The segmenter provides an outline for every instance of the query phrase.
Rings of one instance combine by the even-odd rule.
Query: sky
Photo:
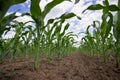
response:
[[[70,23],[70,28],[68,30],[69,33],[71,31],[75,33],[73,34],[77,34],[81,32],[85,32],[85,31],[88,26],[88,25],[93,24],[91,23],[95,20],[101,20],[102,11],[88,11],[88,10],[84,13],[81,12],[86,9],[89,5],[93,4],[97,4],[100,3],[101,5],[103,0],[80,0],[80,2],[76,4],[74,4],[74,0],[72,0],[72,3],[67,1],[65,1],[62,3],[53,8],[47,16],[46,15],[45,21],[46,21],[51,18],[59,17],[62,14],[66,12],[72,12],[76,14],[77,15],[83,19],[79,20],[75,17],[71,19],[70,19],[66,21]],[[16,15],[18,15],[18,16],[22,14],[23,13],[30,12],[29,7],[30,9],[30,0],[28,0],[24,3],[20,4],[11,6],[8,11],[6,15],[10,14],[11,13],[16,11],[17,12]],[[24,17],[18,18],[16,20],[24,22],[26,22],[33,19],[29,18],[31,17],[25,16]],[[46,4],[50,2],[51,1],[53,0],[41,0],[40,6],[42,9],[43,10]],[[76,38],[74,38],[78,41],[82,40],[80,39],[86,34],[79,34],[78,36],[80,37]],[[109,0],[110,4],[116,4],[117,2],[117,0]],[[10,37],[14,35],[13,31],[12,33],[11,31],[10,34],[9,32],[7,36],[6,34],[6,37]]]

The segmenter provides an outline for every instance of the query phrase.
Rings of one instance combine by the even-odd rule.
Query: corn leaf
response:
[[[104,5],[109,6],[109,4],[108,0],[104,0],[103,3]]]
[[[13,13],[5,17],[0,20],[0,37],[7,28],[6,27],[6,25],[7,25],[14,19],[16,18],[15,13]]]
[[[100,4],[95,4],[97,5],[91,5],[86,9],[81,13],[83,13],[87,10],[100,10],[104,8],[104,6]]]
[[[106,30],[105,37],[109,37],[108,36],[110,33],[111,29],[113,25],[113,15],[110,13],[108,13],[108,15],[110,18],[108,22],[107,29]]]
[[[76,16],[76,14],[72,13],[65,13],[59,17],[63,20],[71,18]],[[82,19],[81,18],[77,16],[78,19]]]
[[[42,12],[43,16],[44,19],[45,17],[48,13],[49,13],[52,8],[61,3],[64,1],[66,1],[64,0],[53,0],[52,2],[48,3],[45,7],[44,11]],[[67,1],[72,1],[70,0],[66,0]]]
[[[115,5],[111,5],[107,8],[111,11],[119,11],[120,9]]]
[[[64,35],[66,30],[69,28],[70,24],[68,23],[67,23],[64,28],[63,33],[62,31],[61,36],[63,36]]]
[[[31,2],[30,11],[33,19],[36,20],[36,19],[39,20],[41,15],[41,10],[39,4],[40,0],[31,0]]]

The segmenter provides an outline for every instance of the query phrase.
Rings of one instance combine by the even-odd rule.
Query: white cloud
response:
[[[33,21],[33,20],[30,16],[24,15],[26,16],[19,17],[14,20],[17,20],[19,22],[24,22]],[[18,12],[16,12],[16,16],[21,16],[22,13]]]
[[[17,11],[15,15],[17,16],[21,16],[22,13],[18,12]]]

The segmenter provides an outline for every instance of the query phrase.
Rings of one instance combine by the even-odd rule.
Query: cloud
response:
[[[22,16],[24,17],[19,17],[14,20],[17,20],[19,22],[24,22],[33,21],[33,19],[29,16]],[[17,12],[16,15],[21,15],[21,13]]]
[[[23,13],[30,12],[29,5],[30,7],[30,0],[27,0],[26,2],[14,5],[13,5],[9,8],[7,12],[19,12]]]

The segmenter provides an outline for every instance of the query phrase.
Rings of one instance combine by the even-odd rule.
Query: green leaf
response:
[[[76,14],[72,13],[65,13],[59,17],[63,20],[71,18],[76,16]]]
[[[103,1],[103,4],[107,6],[109,6],[109,4],[108,0],[104,0],[106,1]]]
[[[67,23],[64,29],[65,32],[69,27],[71,25],[68,23]]]
[[[114,23],[113,30],[113,34],[117,42],[119,42],[120,40],[120,35],[119,37],[120,31],[120,12],[116,13],[116,15],[114,17]]]
[[[43,16],[44,19],[45,17],[51,10],[52,9],[54,9],[52,8],[59,4],[63,2],[64,1],[72,1],[70,0],[53,0],[52,2],[48,3],[45,7],[44,11],[42,12]],[[36,9],[35,8],[35,10],[36,10]]]
[[[110,18],[108,22],[107,29],[106,30],[105,37],[109,37],[108,36],[110,33],[111,29],[113,25],[113,15],[110,13],[108,13],[108,15]]]
[[[86,9],[81,13],[83,13],[87,10],[100,10],[104,8],[105,7],[100,4],[95,4],[97,5],[91,5]]]
[[[119,11],[120,9],[115,5],[111,5],[107,7],[109,8],[108,9],[111,11]]]
[[[53,23],[55,19],[50,19],[47,21],[47,25],[50,24],[52,24]]]
[[[53,28],[55,28],[55,30],[53,34],[52,35],[53,38],[57,32],[56,29],[58,27],[56,27],[60,21],[58,21],[54,23],[52,27]]]
[[[7,28],[6,27],[6,25],[7,25],[14,19],[16,18],[15,13],[13,13],[5,17],[0,20],[0,37]]]
[[[63,32],[61,33],[62,37],[64,35],[66,30],[69,28],[70,24],[68,23],[67,23],[64,28]]]
[[[103,20],[101,26],[101,34],[102,38],[105,38],[103,39],[107,38],[111,30],[111,28],[113,25],[113,17],[111,13],[110,12],[108,13],[103,14],[102,19]],[[109,16],[109,20],[107,22],[107,20]]]
[[[41,15],[41,10],[39,4],[40,0],[31,0],[31,2],[30,11],[33,19],[36,20],[36,19],[39,20]]]
[[[91,26],[89,25],[86,30],[86,34],[89,35],[90,34],[89,29]]]

